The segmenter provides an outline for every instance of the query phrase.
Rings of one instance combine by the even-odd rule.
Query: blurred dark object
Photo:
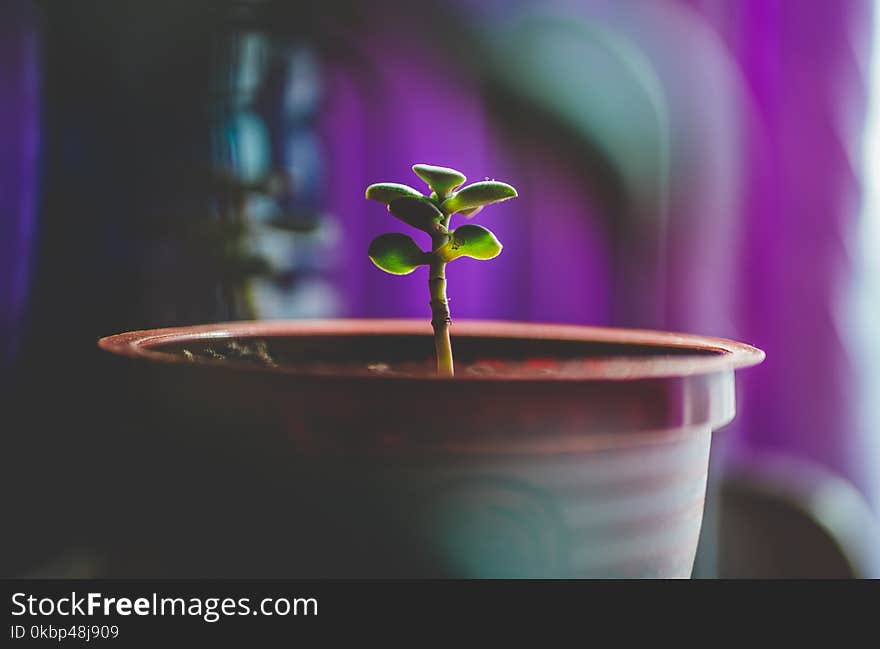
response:
[[[793,458],[766,457],[752,459],[747,467],[729,470],[720,483],[720,533],[718,553],[718,570],[720,578],[880,578],[880,529],[870,507],[852,484],[815,465]]]
[[[251,315],[249,301],[242,295],[244,283],[280,269],[254,241],[256,213],[277,219],[295,210],[300,240],[315,231],[314,203],[318,185],[300,182],[294,187],[301,202],[292,201],[285,159],[269,160],[268,168],[241,173],[242,140],[225,118],[254,107],[282,122],[285,114],[269,90],[286,89],[297,74],[266,84],[264,93],[242,102],[236,45],[252,24],[231,2],[102,0],[65,3],[24,1],[1,7],[4,89],[8,62],[12,102],[4,106],[0,134],[12,133],[11,157],[0,156],[4,168],[3,214],[0,223],[0,294],[3,322],[2,424],[8,493],[22,492],[4,508],[4,516],[16,521],[16,532],[5,535],[2,574],[25,574],[47,557],[81,545],[89,526],[80,514],[94,505],[85,495],[101,488],[113,459],[116,426],[95,410],[96,399],[104,392],[94,341],[103,334],[154,325],[214,321]],[[290,39],[316,29],[316,21],[327,14],[310,6],[292,7]],[[282,47],[271,62],[282,70],[297,65]],[[14,179],[11,218],[6,219],[6,178]],[[282,281],[291,284],[291,269],[281,258]],[[8,346],[18,363],[6,365]]]

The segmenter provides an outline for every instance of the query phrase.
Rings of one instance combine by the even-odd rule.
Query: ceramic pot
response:
[[[163,569],[201,575],[539,577],[690,577],[701,525],[712,431],[734,419],[734,370],[761,362],[764,353],[742,343],[694,335],[593,327],[460,321],[452,328],[457,377],[450,379],[433,376],[431,326],[421,321],[332,320],[246,322],[132,332],[103,338],[98,345],[113,355],[110,370],[119,420],[149,422],[140,434],[150,441],[152,470],[174,483],[153,507],[137,537],[160,552]],[[227,502],[192,519],[192,507],[170,515],[174,502],[222,492]],[[216,561],[205,561],[206,547],[214,548]],[[176,525],[177,535],[160,531]]]

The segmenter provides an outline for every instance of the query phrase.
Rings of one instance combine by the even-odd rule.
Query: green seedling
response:
[[[408,234],[388,233],[376,237],[369,246],[368,256],[378,268],[392,274],[403,275],[411,273],[419,266],[428,266],[430,298],[438,374],[442,376],[454,376],[454,366],[449,332],[451,320],[446,288],[446,264],[460,257],[469,257],[482,260],[496,257],[502,251],[502,245],[491,231],[479,225],[469,223],[450,230],[450,219],[455,213],[470,218],[487,205],[517,197],[517,192],[511,185],[493,180],[478,182],[462,187],[467,177],[454,169],[418,163],[411,168],[432,190],[428,196],[409,186],[397,183],[374,183],[366,188],[366,198],[384,203],[394,217],[431,236],[431,251],[425,253]]]

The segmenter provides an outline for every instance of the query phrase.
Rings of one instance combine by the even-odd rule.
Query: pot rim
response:
[[[635,380],[693,376],[734,370],[759,364],[765,357],[764,352],[750,345],[728,339],[684,333],[652,330],[563,324],[514,322],[486,320],[459,320],[453,324],[452,337],[474,337],[504,339],[531,339],[628,344],[651,347],[694,349],[695,355],[602,356],[565,375],[537,375],[533,373],[494,375],[457,375],[451,378],[425,374],[404,377],[408,381],[455,381],[480,382],[532,381],[544,383],[558,381]],[[104,337],[97,341],[101,349],[115,355],[175,365],[202,366],[265,372],[281,375],[330,378],[356,378],[374,381],[400,381],[400,376],[377,374],[367,375],[351,370],[337,371],[331,374],[308,369],[263,367],[232,361],[219,362],[209,359],[190,359],[157,349],[158,345],[227,337],[288,337],[374,335],[432,335],[431,325],[424,320],[406,319],[302,319],[228,322],[132,331]]]

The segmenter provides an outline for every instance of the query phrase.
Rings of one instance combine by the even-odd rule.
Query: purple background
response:
[[[380,206],[364,205],[361,187],[378,179],[418,183],[408,170],[410,160],[454,164],[475,179],[487,174],[516,181],[522,198],[484,212],[476,218],[496,232],[506,248],[501,256],[488,265],[469,260],[449,268],[453,317],[515,319],[666,327],[744,339],[767,351],[765,364],[740,376],[740,408],[734,440],[743,453],[762,449],[790,452],[816,461],[853,480],[877,506],[880,493],[878,461],[854,424],[855,371],[838,316],[853,269],[847,245],[859,216],[861,183],[857,156],[867,97],[865,73],[870,49],[870,3],[860,0],[810,3],[760,0],[716,2],[696,1],[641,3],[627,10],[616,3],[548,2],[569,17],[611,24],[651,57],[668,102],[672,129],[669,233],[663,244],[664,303],[660,314],[646,308],[626,318],[615,317],[613,280],[633,258],[615,259],[586,184],[562,168],[549,145],[511,153],[489,125],[489,116],[468,73],[451,74],[438,54],[387,37],[396,30],[392,19],[381,22],[361,46],[391,89],[380,105],[366,103],[350,73],[338,69],[331,76],[324,131],[330,155],[331,211],[344,217],[346,238],[340,280],[345,286],[347,315],[422,317],[426,307],[422,273],[399,279],[363,267],[361,253],[371,237],[393,227]],[[631,298],[646,286],[623,287]]]
[[[766,363],[740,376],[740,412],[728,438],[735,453],[783,452],[816,461],[851,480],[877,509],[880,505],[880,460],[874,452],[880,421],[866,434],[854,420],[860,388],[854,358],[867,351],[854,348],[840,320],[855,271],[851,248],[863,201],[863,180],[859,154],[867,106],[872,16],[869,0],[674,0],[643,3],[550,1],[484,2],[459,0],[477,29],[500,34],[534,11],[593,29],[609,38],[633,79],[585,62],[564,69],[571,97],[584,99],[566,118],[587,131],[611,159],[624,185],[613,196],[629,200],[625,218],[607,211],[602,181],[561,153],[559,140],[541,134],[512,138],[497,119],[484,85],[484,60],[459,67],[407,27],[411,14],[385,11],[366,13],[368,23],[345,40],[348,57],[367,62],[373,76],[367,85],[361,69],[332,59],[322,65],[323,104],[318,125],[324,156],[324,206],[341,224],[337,266],[328,275],[340,292],[341,316],[428,317],[424,271],[403,278],[388,276],[365,263],[365,251],[372,236],[398,228],[379,205],[364,202],[363,187],[380,179],[420,185],[408,166],[414,162],[452,165],[476,181],[488,175],[517,185],[521,198],[483,211],[475,220],[495,231],[505,246],[502,256],[488,264],[464,259],[448,269],[453,318],[485,318],[667,328],[742,339],[767,351]],[[24,328],[31,265],[53,263],[34,255],[40,170],[39,21],[28,0],[15,0],[0,7],[0,309],[4,359],[7,363]],[[563,98],[544,94],[539,102]]]

